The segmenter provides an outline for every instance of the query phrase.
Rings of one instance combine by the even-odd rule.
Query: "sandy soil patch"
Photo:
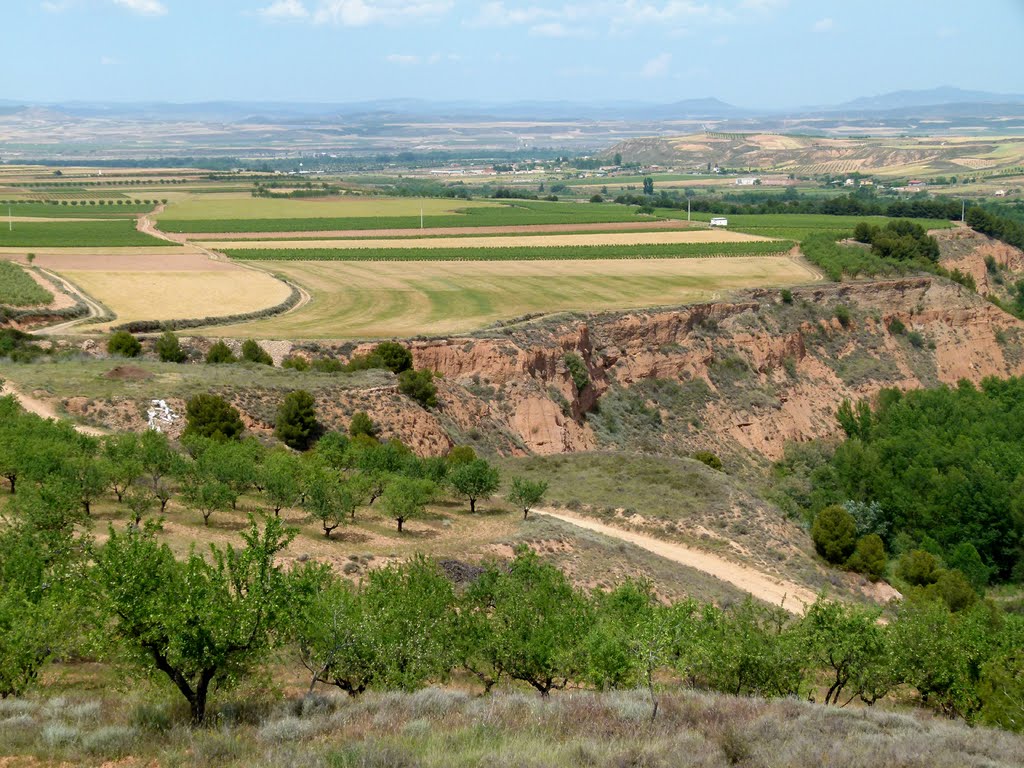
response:
[[[629,232],[519,237],[511,236],[447,238],[417,238],[394,240],[359,239],[261,242],[252,241],[206,242],[201,245],[217,250],[232,249],[301,249],[321,248],[386,250],[428,248],[491,248],[524,247],[537,248],[567,246],[640,245],[659,244],[758,242],[772,239],[731,231],[702,229],[659,232]]]
[[[362,238],[415,237],[427,234],[436,236],[457,235],[494,235],[507,234],[577,232],[615,232],[633,230],[649,231],[654,230],[707,228],[703,222],[667,219],[663,220],[620,222],[608,222],[584,224],[547,224],[468,227],[440,227],[423,230],[417,228],[409,229],[379,229],[310,231],[213,233],[189,233],[181,235],[171,234],[176,239],[180,237],[193,241],[239,240],[246,239],[262,240],[269,239],[293,239],[300,236],[318,236],[324,238]]]
[[[630,543],[664,558],[709,574],[729,583],[766,602],[784,607],[792,613],[802,614],[807,606],[815,602],[816,596],[814,592],[793,582],[777,578],[710,553],[636,532],[623,530],[576,514],[561,510],[537,510],[535,514],[546,515],[581,528]]]
[[[285,300],[292,290],[287,285],[268,274],[253,270],[237,268],[232,270],[184,271],[146,271],[62,270],[64,275],[87,293],[104,304],[116,314],[118,323],[140,320],[164,320],[228,315],[255,311],[273,306]]]

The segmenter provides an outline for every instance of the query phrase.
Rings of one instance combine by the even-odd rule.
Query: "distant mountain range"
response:
[[[720,120],[844,113],[864,117],[877,112],[888,117],[910,110],[917,110],[933,116],[944,111],[959,117],[973,115],[991,117],[1024,115],[1024,95],[968,90],[945,86],[927,90],[905,90],[856,99],[836,105],[824,105],[782,109],[752,109],[733,105],[712,97],[690,99],[661,104],[626,101],[602,103],[586,103],[570,101],[525,101],[501,103],[486,103],[470,101],[431,101],[419,99],[388,99],[343,103],[279,102],[243,102],[223,101],[192,103],[141,102],[137,103],[73,102],[42,104],[0,100],[0,109],[9,114],[19,108],[40,108],[79,118],[116,118],[120,119],[252,122],[306,121],[395,117],[410,119],[516,119],[550,121],[567,120],[630,120],[661,121],[702,119]]]

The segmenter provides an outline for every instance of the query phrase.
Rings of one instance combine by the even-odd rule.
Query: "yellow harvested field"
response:
[[[250,240],[205,242],[200,245],[214,250],[235,249],[312,249],[316,248],[389,250],[396,249],[508,248],[513,247],[540,248],[566,246],[642,245],[659,244],[755,242],[772,239],[726,230],[695,229],[687,230],[652,232],[632,232],[554,235],[430,238],[313,240],[288,240],[258,241]]]
[[[263,268],[282,274],[309,291],[313,301],[281,316],[216,329],[219,335],[292,339],[354,339],[462,333],[526,314],[625,309],[684,304],[715,298],[727,291],[745,288],[783,286],[814,281],[820,278],[802,261],[788,256],[638,260],[426,262],[303,262],[299,261],[261,262]]]
[[[267,273],[238,267],[234,269],[174,271],[141,270],[137,271],[89,269],[85,270],[63,270],[59,273],[117,315],[115,323],[143,320],[164,320],[221,316],[255,311],[277,305],[289,296],[291,288]]]

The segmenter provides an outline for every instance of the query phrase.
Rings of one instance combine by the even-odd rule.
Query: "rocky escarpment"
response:
[[[745,300],[654,312],[605,314],[581,320],[516,328],[496,337],[413,342],[412,349],[417,367],[431,368],[443,375],[441,416],[456,440],[472,442],[487,432],[495,449],[510,452],[561,453],[612,445],[677,453],[703,448],[722,450],[739,447],[773,458],[780,457],[786,440],[804,441],[836,433],[835,411],[842,400],[869,397],[883,387],[911,388],[1024,373],[1024,324],[960,286],[934,278],[912,278],[880,282],[844,284],[794,290],[792,303],[783,302],[779,292],[755,291]],[[585,362],[591,383],[578,391],[565,359],[574,354]]]
[[[456,443],[507,455],[554,454],[610,448],[680,455],[703,449],[778,459],[788,441],[804,441],[837,434],[836,410],[843,400],[870,397],[883,387],[912,388],[1024,374],[1024,324],[968,289],[940,278],[917,277],[886,281],[846,283],[793,289],[791,302],[778,291],[752,291],[730,301],[654,311],[564,317],[517,324],[469,337],[409,342],[416,367],[438,372],[438,408],[426,410],[399,393],[391,374],[380,373],[363,383],[345,378],[310,380],[322,421],[330,428],[345,428],[355,410],[367,411],[381,427],[383,436],[400,438],[421,454],[444,454]],[[221,392],[240,408],[250,430],[269,435],[281,390],[229,387]],[[108,426],[143,427],[146,403],[84,403],[68,400],[63,408]],[[348,344],[291,345],[274,342],[271,350],[276,359],[288,354],[347,359],[370,348]],[[188,339],[193,346],[210,340]],[[577,365],[575,380],[569,362]]]

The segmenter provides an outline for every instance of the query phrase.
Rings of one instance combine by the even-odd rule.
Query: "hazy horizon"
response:
[[[440,0],[232,0],[204,4],[194,0],[35,0],[6,12],[8,35],[0,60],[12,76],[0,99],[33,103],[82,102],[154,103],[247,102],[337,103],[400,99],[497,104],[525,101],[661,104],[709,97],[752,109],[780,109],[830,104],[902,90],[926,90],[942,86],[1007,93],[1024,93],[1024,80],[1010,58],[1024,29],[1024,5],[1017,0],[988,0],[967,10],[953,0],[851,3],[798,0],[731,0],[716,3],[687,0],[598,0],[592,3]]]

